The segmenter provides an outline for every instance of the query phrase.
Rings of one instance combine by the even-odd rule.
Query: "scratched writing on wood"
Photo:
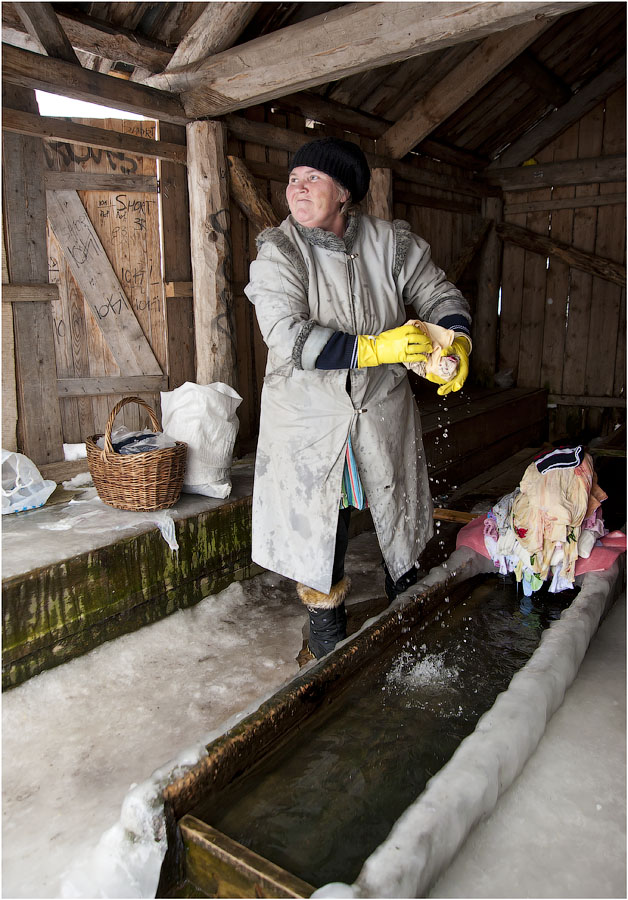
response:
[[[89,289],[96,294],[95,302],[88,304],[69,303],[70,290],[60,291],[62,299],[54,311],[55,335],[59,355],[65,358],[64,375],[86,376],[85,361],[89,359],[89,376],[127,374],[114,363],[103,332],[94,326],[97,321],[106,329],[113,320],[123,322],[131,310],[163,371],[167,364],[165,310],[160,241],[159,209],[155,195],[117,188],[111,191],[80,190],[79,194],[90,226],[83,230],[73,223],[70,257],[83,270],[89,269],[96,249],[104,252],[119,283],[119,288],[98,281]],[[106,174],[157,176],[156,161],[120,151],[110,151],[50,141],[45,144],[48,168],[57,171]],[[108,128],[147,138],[155,138],[155,122],[124,122],[120,120],[82,120],[82,124]],[[90,401],[96,420],[105,419],[116,397]],[[51,280],[71,277],[51,252],[50,267]],[[77,315],[83,315],[84,321],[80,328],[75,327]],[[126,425],[126,415],[120,414]]]

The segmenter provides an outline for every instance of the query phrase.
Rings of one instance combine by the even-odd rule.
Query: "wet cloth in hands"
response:
[[[459,359],[452,355],[445,355],[443,351],[451,347],[456,336],[456,332],[438,325],[415,319],[407,321],[406,325],[411,325],[420,328],[428,337],[432,345],[432,352],[423,360],[413,363],[403,363],[406,367],[422,377],[426,377],[428,373],[436,375],[446,381],[450,381],[458,371]]]

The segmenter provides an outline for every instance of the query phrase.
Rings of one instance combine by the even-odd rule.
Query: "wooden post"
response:
[[[228,176],[228,165],[226,155],[226,128],[222,123],[213,121],[197,121],[187,125],[188,161],[188,182],[190,206],[190,223],[196,345],[196,382],[202,384],[221,381],[237,388],[235,327],[231,281],[231,245]]]
[[[15,362],[15,348],[12,305],[6,301],[5,295],[8,281],[5,247],[3,237],[2,242],[2,282],[3,286],[2,321],[2,448],[11,451],[17,451],[17,423],[18,419]]]
[[[496,225],[502,219],[503,201],[498,198],[486,198],[483,202],[483,217],[492,220],[493,223],[485,239],[481,252],[479,265],[477,305],[473,323],[473,344],[472,365],[476,380],[481,384],[491,385],[496,369],[497,352],[499,292],[501,283],[502,243],[496,232]]]
[[[57,377],[51,305],[48,301],[14,304],[13,317],[15,345],[18,407],[18,444],[21,451],[38,465],[63,460],[63,437],[57,387]],[[42,141],[35,137],[7,134],[4,138],[3,170],[4,180],[5,235],[8,275],[11,281],[26,284],[48,284],[48,258],[46,236],[46,195],[44,183],[44,165]],[[37,108],[33,92],[5,85],[12,107],[34,112]]]
[[[370,185],[366,200],[368,214],[390,221],[393,219],[393,205],[392,172],[391,168],[381,168],[375,167],[371,169],[371,178]]]
[[[169,389],[173,389],[188,381],[194,382],[196,378],[192,273],[190,251],[190,219],[186,169],[182,166],[167,160],[160,160],[160,176],[164,267],[166,287],[166,304]],[[159,140],[185,144],[185,127],[159,122]],[[185,295],[168,295],[169,282],[188,283]]]

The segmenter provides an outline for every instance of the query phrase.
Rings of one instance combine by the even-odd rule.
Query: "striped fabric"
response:
[[[346,456],[341,489],[340,508],[354,507],[355,509],[360,510],[368,507],[368,502],[363,489],[351,443],[351,439],[349,436],[346,451]]]

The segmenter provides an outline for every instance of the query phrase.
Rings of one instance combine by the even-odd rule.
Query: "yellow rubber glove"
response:
[[[436,374],[426,373],[426,379],[434,383],[441,385],[436,393],[441,396],[460,390],[464,384],[469,372],[469,361],[470,343],[465,336],[461,336],[454,339],[452,346],[443,350],[442,355],[447,356],[453,355],[459,357],[459,364],[457,373],[451,380],[447,382]]]
[[[404,325],[385,331],[378,336],[358,335],[358,368],[394,363],[411,363],[423,361],[426,355],[432,352],[432,345],[429,339],[418,327],[410,325]]]

